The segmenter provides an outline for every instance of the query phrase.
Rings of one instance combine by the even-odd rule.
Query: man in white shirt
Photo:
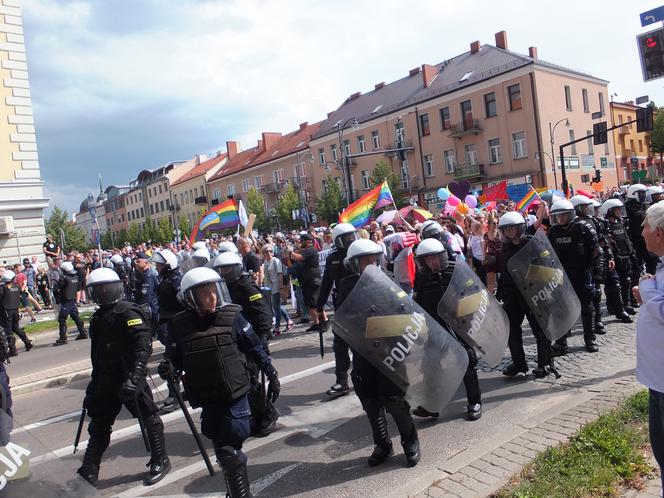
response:
[[[634,295],[641,306],[637,326],[637,379],[649,389],[649,426],[650,440],[654,456],[659,466],[664,489],[664,202],[659,202],[654,204],[647,210],[643,230],[643,235],[648,251],[657,255],[660,261],[654,276],[647,274],[641,277],[638,287],[633,288]]]

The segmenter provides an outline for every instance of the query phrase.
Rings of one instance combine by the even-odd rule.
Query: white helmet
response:
[[[569,200],[574,207],[577,214],[584,216],[588,216],[590,213],[590,206],[593,204],[590,198],[583,195],[576,195],[572,196]]]
[[[9,283],[13,281],[15,277],[15,273],[11,270],[4,270],[2,274],[1,279],[2,283]]]
[[[428,238],[419,243],[416,249],[415,260],[417,266],[419,270],[430,270],[438,272],[442,270],[447,266],[448,260],[448,255],[447,250],[441,241],[435,238]]]
[[[652,203],[659,202],[660,199],[662,194],[664,194],[664,189],[663,189],[659,186],[651,186],[647,188],[646,198],[647,202]],[[656,199],[653,200],[653,196],[656,196]]]
[[[111,262],[115,264],[120,264],[124,262],[123,257],[119,254],[114,254],[110,259]]]
[[[332,233],[332,238],[336,247],[340,249],[347,249],[357,238],[357,230],[352,224],[348,223],[339,223],[333,228]]]
[[[154,253],[150,260],[153,263],[157,265],[163,265],[167,267],[171,270],[177,269],[179,265],[179,261],[176,255],[171,251],[167,249],[163,249]]]
[[[86,280],[86,286],[90,295],[92,300],[100,306],[108,306],[114,304],[122,299],[124,292],[124,287],[122,282],[116,272],[109,268],[98,268],[90,273]]]
[[[596,209],[601,207],[602,205],[597,199],[593,198],[592,197],[591,202],[592,206]]]
[[[509,211],[502,215],[499,220],[498,227],[503,237],[508,240],[513,241],[519,241],[525,232],[526,228],[526,220],[521,214],[515,211]],[[509,228],[516,228],[515,232],[510,231],[511,235],[509,235],[504,231]]]
[[[181,299],[183,303],[192,309],[204,313],[213,313],[231,301],[226,287],[218,273],[210,268],[202,267],[192,269],[184,275],[181,282],[180,293]],[[207,295],[203,294],[197,290],[209,284],[213,284],[215,299],[211,299],[211,295]]]
[[[420,230],[423,239],[434,238],[440,240],[444,231],[444,229],[439,223],[434,220],[427,220],[421,225]]]
[[[376,265],[380,264],[380,259],[383,254],[383,252],[380,246],[374,242],[368,239],[358,239],[349,246],[346,257],[344,261],[347,267],[357,274],[361,274],[364,267],[360,268],[360,258],[367,256],[374,256]]]
[[[208,262],[210,259],[210,255],[209,251],[206,246],[195,250],[192,256],[194,258],[196,258],[202,262],[201,266]]]
[[[223,252],[216,257],[213,263],[213,268],[218,271],[222,278],[226,281],[232,283],[239,279],[243,272],[243,262],[238,253],[228,252]]]
[[[446,250],[442,243],[439,240],[432,238],[426,239],[419,243],[416,249],[415,256],[417,258],[445,252],[446,254]]]
[[[238,253],[238,251],[237,247],[233,242],[229,241],[225,241],[220,243],[218,247],[218,251],[219,253],[228,252]]]
[[[65,262],[60,265],[60,268],[63,272],[67,274],[72,275],[76,274],[76,271],[72,263],[68,261]]]
[[[623,217],[625,215],[624,211],[624,206],[623,202],[619,199],[615,198],[612,198],[605,201],[602,206],[602,210],[605,216],[619,217]],[[611,211],[616,208],[618,208],[622,211],[618,214],[611,214]]]
[[[197,242],[196,242],[191,246],[194,251],[207,247],[206,243],[203,241],[199,241]]]
[[[573,204],[569,200],[563,199],[555,201],[551,207],[550,212],[550,217],[551,225],[566,225],[572,222],[575,217],[575,210]]]
[[[646,186],[642,184],[634,184],[629,186],[627,190],[627,198],[639,200],[639,202],[644,202],[647,190]],[[641,191],[644,193],[640,196]]]

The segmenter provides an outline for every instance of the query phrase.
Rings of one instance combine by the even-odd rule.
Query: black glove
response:
[[[159,376],[164,380],[168,381],[174,379],[176,375],[176,372],[173,365],[171,361],[166,359],[159,363],[157,370]]]
[[[273,374],[268,377],[269,382],[268,385],[267,398],[273,403],[278,399],[280,392],[280,382],[278,378],[278,373],[274,370]]]
[[[139,391],[138,382],[139,384],[139,376],[136,374],[130,374],[125,380],[122,386],[121,393],[121,398],[125,401],[133,401],[137,399]]]

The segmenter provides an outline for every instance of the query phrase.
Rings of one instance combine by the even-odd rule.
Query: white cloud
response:
[[[80,204],[87,196],[89,192],[98,193],[98,188],[90,187],[86,187],[78,185],[50,181],[44,183],[44,196],[49,199],[49,206],[45,213],[47,217],[56,206],[68,211],[69,215],[75,214],[79,210]]]

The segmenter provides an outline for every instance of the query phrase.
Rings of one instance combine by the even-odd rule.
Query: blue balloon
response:
[[[449,190],[445,188],[440,188],[437,192],[438,196],[441,200],[445,201],[449,198],[450,194]]]

